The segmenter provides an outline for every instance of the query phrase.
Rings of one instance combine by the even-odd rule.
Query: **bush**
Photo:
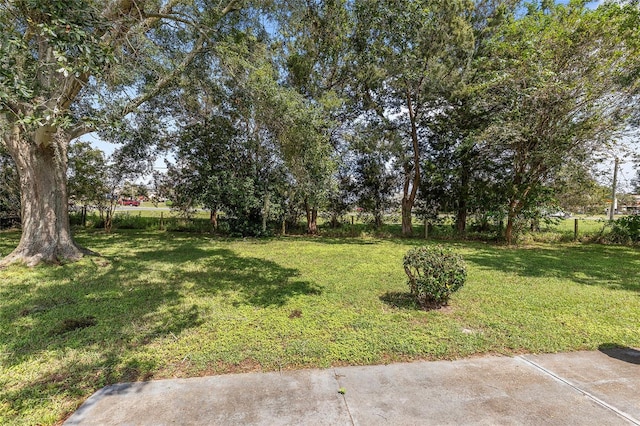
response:
[[[128,213],[123,214],[115,214],[113,218],[113,226],[118,229],[138,229],[140,230],[157,228],[157,224],[158,220],[155,218],[143,217],[140,215],[132,215]]]
[[[462,287],[466,279],[466,267],[461,257],[452,251],[439,245],[426,247],[419,247],[409,250],[405,256],[403,262],[405,271],[409,279],[408,283],[412,294],[423,307],[439,307],[447,304],[451,294]]]
[[[636,215],[626,216],[615,220],[612,225],[613,225],[609,238],[612,242],[626,244],[640,242],[640,216]]]

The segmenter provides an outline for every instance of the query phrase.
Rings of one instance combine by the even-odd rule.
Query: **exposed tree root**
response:
[[[49,247],[45,250],[41,249],[29,249],[29,247],[25,247],[21,244],[12,252],[0,260],[0,268],[4,268],[12,264],[21,263],[29,267],[33,267],[42,263],[55,264],[78,261],[85,256],[100,256],[95,252],[75,244],[68,244],[63,247],[57,246],[53,247]]]

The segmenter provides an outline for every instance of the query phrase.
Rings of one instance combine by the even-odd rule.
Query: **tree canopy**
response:
[[[79,258],[84,250],[73,241],[68,218],[68,195],[93,185],[84,181],[100,161],[86,145],[70,143],[80,135],[96,130],[103,139],[122,145],[118,155],[148,158],[163,150],[176,156],[169,173],[177,205],[199,203],[211,210],[214,223],[219,208],[240,221],[259,222],[258,233],[266,231],[268,221],[282,221],[306,211],[308,232],[317,232],[317,213],[323,209],[343,210],[355,200],[376,217],[399,201],[404,235],[411,235],[413,214],[432,216],[443,210],[456,213],[456,229],[463,234],[468,216],[506,215],[506,239],[511,242],[515,225],[545,202],[557,202],[559,188],[567,188],[567,176],[584,176],[595,153],[638,116],[640,14],[637,2],[608,2],[593,10],[580,0],[558,5],[555,1],[475,0],[346,1],[210,0],[7,0],[0,7],[0,141],[12,160],[1,163],[3,173],[17,173],[21,197],[22,236],[19,246],[1,264],[19,260],[29,264]]]

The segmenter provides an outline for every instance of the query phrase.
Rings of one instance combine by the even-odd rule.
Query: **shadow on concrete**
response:
[[[605,354],[610,357],[629,363],[633,364],[640,365],[640,351],[636,349],[624,346],[613,344],[607,343],[599,346],[599,351]]]

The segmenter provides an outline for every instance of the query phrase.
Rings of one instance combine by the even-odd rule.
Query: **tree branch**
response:
[[[147,92],[140,95],[128,103],[125,107],[122,112],[123,117],[137,109],[141,105],[158,94],[178,76],[184,72],[185,70],[202,51],[204,50],[206,35],[201,33],[196,41],[195,46],[172,71],[158,80],[152,89]]]
[[[173,21],[180,22],[193,27],[199,29],[198,25],[192,21],[172,14],[162,13],[146,13],[145,11],[144,15],[146,19],[150,18],[156,21],[164,19]]]
[[[177,77],[182,74],[198,55],[204,50],[207,39],[207,34],[202,30],[199,36],[195,43],[194,47],[172,71],[157,81],[153,88],[146,93],[140,95],[128,103],[122,111],[122,117],[136,110],[141,105],[158,94]],[[222,20],[227,15],[238,9],[235,6],[239,4],[239,0],[231,0],[222,11],[218,20]],[[161,19],[159,18],[152,18],[153,19]]]
[[[69,140],[72,140],[89,133],[95,131],[95,128],[91,125],[84,123],[80,123],[75,126],[71,128],[66,131]]]

